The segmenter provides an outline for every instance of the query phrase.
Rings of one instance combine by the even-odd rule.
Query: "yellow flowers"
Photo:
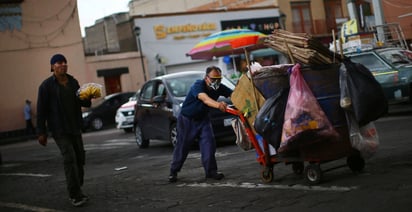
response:
[[[97,98],[101,97],[102,89],[103,86],[99,84],[95,83],[87,83],[83,85],[82,85],[77,92],[78,95],[81,100],[89,99],[93,98]]]

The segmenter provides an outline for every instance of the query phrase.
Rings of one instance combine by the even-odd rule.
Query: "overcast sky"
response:
[[[84,28],[93,25],[95,21],[106,16],[110,15],[114,13],[123,12],[128,12],[128,2],[131,0],[77,0],[80,23],[82,34],[84,37]]]

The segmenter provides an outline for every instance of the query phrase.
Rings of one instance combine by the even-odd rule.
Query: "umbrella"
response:
[[[235,54],[239,54],[246,53],[247,50],[253,50],[257,49],[264,48],[263,40],[266,36],[265,34],[255,31],[247,29],[229,29],[231,30],[226,30],[215,33],[212,34],[202,40],[191,49],[186,55],[191,57],[193,59],[202,59],[209,60],[214,57],[218,57]]]

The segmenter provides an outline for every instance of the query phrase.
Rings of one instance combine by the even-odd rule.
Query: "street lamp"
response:
[[[141,44],[140,39],[141,28],[139,26],[135,26],[134,28],[134,32],[137,38],[138,42],[138,43],[140,54],[141,61],[142,67],[144,78],[144,82],[146,82],[147,81],[145,68],[143,56],[143,52]]]

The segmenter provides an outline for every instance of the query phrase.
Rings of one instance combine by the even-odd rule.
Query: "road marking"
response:
[[[37,177],[50,177],[53,175],[46,174],[42,174],[26,173],[0,173],[0,176],[22,176]]]
[[[136,145],[133,139],[112,139],[110,140],[105,140],[104,143],[94,144],[85,144],[84,146],[85,150],[105,150],[112,149],[121,148],[125,146],[134,146]]]
[[[2,164],[1,166],[6,168],[17,167],[15,166],[19,166],[22,164],[16,163],[9,163],[7,164]]]
[[[317,191],[331,191],[344,192],[354,190],[358,188],[359,187],[353,186],[349,187],[333,186],[328,187],[320,186],[313,186],[297,185],[299,184],[293,185],[271,185],[267,184],[245,183],[208,183],[186,183],[178,185],[178,187],[202,187],[206,188],[211,187],[226,187],[237,188],[258,189],[263,189],[272,188],[276,189],[295,190]]]
[[[19,203],[15,203],[1,202],[0,200],[0,206],[5,207],[19,209],[27,210],[27,211],[44,212],[59,212],[58,210],[46,208],[39,207],[27,205]]]

